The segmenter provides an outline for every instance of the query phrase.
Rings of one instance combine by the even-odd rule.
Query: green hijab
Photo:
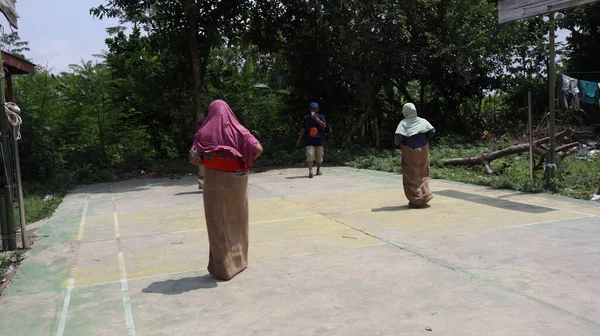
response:
[[[396,130],[395,134],[399,134],[405,137],[411,137],[417,134],[426,133],[434,128],[427,120],[422,118],[418,117],[417,112],[415,105],[411,103],[406,103],[403,108],[403,113],[405,118],[401,121]]]

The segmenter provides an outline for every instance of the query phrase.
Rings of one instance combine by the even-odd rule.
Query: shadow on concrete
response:
[[[379,208],[375,208],[370,211],[375,212],[396,212],[400,211],[417,210],[427,209],[431,208],[431,205],[427,204],[427,205],[420,207],[416,208],[412,208],[407,205],[401,206],[392,206]]]
[[[304,175],[302,176],[287,177],[285,178],[289,180],[302,179],[308,179],[308,175]]]
[[[551,208],[527,204],[508,200],[499,198],[479,195],[453,190],[441,190],[443,191],[434,192],[434,194],[483,205],[494,207],[501,209],[524,212],[534,214],[540,214],[552,212],[557,210]]]
[[[205,276],[184,278],[176,280],[169,280],[151,283],[148,287],[143,289],[142,292],[148,294],[177,295],[196,290],[205,289],[216,288],[219,281],[208,275]]]
[[[188,192],[182,192],[174,194],[175,196],[192,195],[199,194],[203,194],[203,191],[201,190],[196,190],[198,191]]]
[[[406,205],[404,206],[391,206],[387,207],[377,208],[372,209],[372,212],[392,212],[401,211],[412,210]]]

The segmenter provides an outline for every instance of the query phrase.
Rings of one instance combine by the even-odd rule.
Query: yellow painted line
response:
[[[202,229],[201,228],[197,229],[193,229],[187,230],[177,231],[167,232],[170,234],[179,234],[195,232],[201,232],[206,231],[206,229]]]
[[[80,219],[80,223],[77,237],[77,241],[81,241],[83,237],[85,224],[86,223],[86,219],[89,203],[89,198],[86,196],[85,204],[84,207],[81,220]]]
[[[477,231],[468,232],[456,234],[452,235],[455,236],[459,236],[473,234],[489,232],[499,231],[507,229],[518,228],[532,226],[547,224],[557,223],[567,221],[584,219],[594,217],[592,216],[584,216],[582,217],[578,217],[567,219],[562,219],[545,221],[512,226],[489,229]]]
[[[258,259],[250,263],[260,263],[277,261],[323,254],[328,253],[333,253],[353,250],[391,245],[391,244],[383,242],[383,243],[350,248],[348,249],[343,249],[321,252],[300,254],[283,257],[274,258]],[[161,277],[169,277],[195,272],[204,272],[208,273],[206,268],[199,269],[193,269],[161,274],[157,274],[145,276],[135,277],[129,278],[129,281],[134,281],[151,279]],[[102,286],[119,283],[121,281],[111,281],[107,282],[77,286],[75,288],[89,288],[98,286]]]
[[[323,217],[323,216],[319,214],[314,214],[316,215],[286,218],[280,219],[264,221],[252,222],[251,221],[250,225],[265,224],[290,221],[305,219],[316,218]],[[192,229],[188,230],[176,231],[168,232],[171,234],[179,234],[184,233],[195,232],[206,231],[206,229],[204,228],[201,228],[197,229]]]

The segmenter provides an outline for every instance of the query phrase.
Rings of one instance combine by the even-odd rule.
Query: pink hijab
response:
[[[240,124],[233,112],[225,101],[221,100],[215,100],[209,106],[207,115],[202,126],[195,135],[194,146],[199,152],[205,153],[219,151],[227,151],[244,162],[249,167],[254,166],[254,152],[259,142],[245,127]]]

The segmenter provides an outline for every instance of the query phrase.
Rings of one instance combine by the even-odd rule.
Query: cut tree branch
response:
[[[495,172],[491,167],[491,162],[497,159],[508,156],[518,154],[529,152],[529,144],[525,143],[512,146],[501,150],[475,157],[450,159],[443,161],[445,165],[463,165],[467,166],[482,165],[486,170],[487,174],[494,176]],[[534,141],[533,151],[540,156],[545,157],[547,153],[546,149],[540,147],[540,145],[548,143],[551,140],[547,137]],[[579,146],[579,143],[571,143],[557,148],[556,151],[558,153],[567,151],[572,148]],[[557,140],[559,141],[574,134],[572,130],[566,130],[555,135]],[[564,156],[558,156],[561,158]]]

